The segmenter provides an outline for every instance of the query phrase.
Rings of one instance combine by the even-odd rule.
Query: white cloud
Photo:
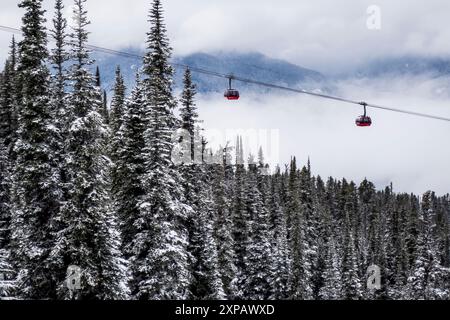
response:
[[[417,54],[450,55],[450,30],[447,25],[450,2],[443,0],[429,0],[425,3],[421,0],[400,1],[378,0],[375,3],[371,0],[319,0],[313,1],[281,0],[216,0],[167,0],[163,1],[169,33],[176,54],[185,54],[197,51],[232,50],[251,51],[259,51],[276,58],[282,58],[304,66],[325,71],[338,71],[375,57],[387,54]],[[148,28],[147,15],[151,0],[88,0],[89,15],[92,21],[91,43],[114,48],[142,45]],[[22,10],[17,8],[18,0],[2,0],[0,18],[1,24],[19,26]],[[374,4],[381,8],[381,30],[376,31],[367,29],[367,8]],[[54,1],[44,0],[45,6],[49,11],[47,15],[50,21]],[[8,37],[0,34],[0,42],[8,43]],[[5,46],[1,47],[0,58],[5,55]],[[65,0],[67,8],[71,5],[71,0]]]
[[[242,91],[242,101],[229,103],[216,96],[203,98],[199,103],[202,117],[206,122],[206,128],[220,129],[224,131],[228,129],[247,129],[262,130],[278,129],[280,133],[280,164],[282,168],[294,154],[303,166],[310,156],[314,172],[324,177],[333,176],[337,178],[345,177],[359,182],[366,177],[375,182],[379,189],[393,182],[396,191],[422,193],[431,188],[441,194],[450,192],[450,171],[448,167],[450,160],[450,150],[447,146],[450,133],[449,123],[430,120],[378,110],[368,110],[375,124],[370,128],[357,128],[353,120],[362,113],[361,107],[297,95],[277,96],[273,95],[257,97]],[[357,83],[348,82],[339,84],[343,96],[359,98],[363,97],[369,101],[383,105],[394,106],[413,111],[420,111],[449,117],[448,100],[436,98],[433,94],[434,86],[421,86],[421,80],[401,78]]]

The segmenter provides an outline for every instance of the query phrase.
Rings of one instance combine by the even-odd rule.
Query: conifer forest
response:
[[[290,163],[267,172],[263,149],[255,157],[243,152],[242,138],[235,137],[234,147],[210,149],[200,129],[201,116],[196,105],[197,86],[189,69],[185,69],[181,95],[175,94],[173,88],[174,69],[170,62],[173,54],[164,19],[163,0],[148,0],[149,18],[146,36],[146,53],[132,88],[127,88],[118,65],[112,95],[107,98],[89,44],[89,14],[86,9],[86,0],[73,0],[73,17],[68,16],[62,0],[19,0],[19,6],[23,11],[21,40],[11,39],[8,57],[0,71],[0,300],[421,300],[449,300],[450,293],[450,196],[424,190],[423,194],[396,193],[391,185],[382,190],[366,179],[359,184],[349,180],[321,177],[312,173],[313,163],[300,163],[293,157]],[[381,276],[375,287],[369,286],[371,266],[376,266]],[[43,1],[54,1],[54,10],[50,13],[43,9]],[[75,271],[79,283],[69,286],[67,280]],[[175,139],[173,134],[181,130],[187,134]]]

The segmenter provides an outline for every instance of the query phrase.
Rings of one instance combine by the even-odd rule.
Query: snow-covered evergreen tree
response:
[[[121,184],[114,195],[114,201],[117,214],[121,222],[125,257],[129,258],[133,256],[133,250],[132,241],[137,231],[137,227],[134,221],[139,217],[141,200],[145,193],[143,186],[145,167],[145,154],[142,152],[145,146],[144,134],[146,129],[146,114],[144,100],[143,84],[139,73],[137,73],[135,84],[130,97],[125,104],[123,124],[123,148],[116,161],[120,165],[116,174]],[[132,291],[136,290],[132,287]]]
[[[109,125],[110,123],[110,118],[108,106],[108,96],[106,90],[103,90],[102,108],[100,112],[105,122],[105,124]]]
[[[328,239],[327,252],[325,264],[325,268],[324,272],[322,276],[324,281],[322,286],[319,291],[318,298],[322,300],[338,300],[342,299],[342,286],[341,267],[340,260],[338,256],[336,251],[336,247],[334,239]]]
[[[234,184],[232,217],[233,225],[232,232],[234,245],[235,265],[237,269],[237,284],[239,291],[236,297],[243,299],[245,296],[243,291],[244,285],[247,280],[248,273],[246,260],[247,260],[250,241],[250,236],[251,226],[249,212],[247,209],[246,176],[246,172],[243,159],[243,151],[242,138],[237,138],[236,155],[236,168],[234,178]]]
[[[297,169],[296,159],[294,158],[291,162],[289,177],[288,196],[288,201],[286,206],[288,223],[288,237],[290,248],[290,258],[292,262],[292,272],[290,275],[289,285],[291,290],[291,298],[296,299],[312,299],[313,295],[311,265],[308,261],[306,254],[308,251],[308,243],[306,237],[306,231],[305,208],[300,196],[300,175]]]
[[[11,298],[15,295],[16,291],[15,273],[10,262],[10,223],[11,219],[10,212],[10,207],[9,188],[10,184],[9,159],[6,147],[4,143],[0,142],[0,300],[4,299]]]
[[[52,81],[52,94],[51,98],[52,111],[54,112],[55,122],[57,122],[57,128],[62,136],[66,136],[68,128],[67,117],[69,110],[67,110],[66,92],[65,91],[67,83],[67,70],[65,69],[65,65],[69,58],[66,46],[67,46],[67,33],[66,35],[67,21],[63,15],[64,6],[62,0],[55,0],[55,14],[53,20],[53,28],[51,31],[51,36],[55,42],[55,46],[51,51],[50,60],[55,71]]]
[[[197,125],[198,117],[198,113],[196,109],[195,103],[196,87],[192,80],[192,76],[189,67],[185,72],[183,82],[183,90],[180,101],[181,102],[180,115],[182,122],[182,129],[186,130],[190,134],[191,138],[190,143],[191,148],[190,151],[191,160],[194,161],[195,159],[195,130]]]
[[[16,134],[16,111],[15,90],[16,60],[16,44],[13,36],[11,47],[11,52],[5,64],[5,68],[0,74],[0,300],[13,298],[16,294],[17,284],[15,280],[16,273],[11,264],[11,205],[11,189],[13,162],[12,150],[15,142]]]
[[[108,152],[113,163],[111,173],[111,190],[116,211],[119,217],[126,218],[126,213],[129,210],[133,211],[136,207],[131,203],[142,193],[133,194],[129,191],[137,191],[132,185],[137,181],[129,178],[136,178],[134,168],[130,168],[137,165],[135,159],[137,153],[142,154],[143,143],[140,146],[141,150],[136,150],[135,141],[143,142],[143,130],[139,127],[140,132],[135,132],[135,126],[140,124],[145,118],[145,114],[142,110],[143,106],[142,86],[138,74],[135,88],[130,101],[125,102],[125,87],[123,77],[119,67],[117,67],[114,89],[114,94],[111,104],[112,112],[105,117],[104,100],[100,111],[103,117],[104,122],[108,121],[110,128],[110,136],[108,140],[109,145]],[[142,166],[143,159],[138,160]],[[133,119],[138,116],[141,119]]]
[[[218,259],[218,267],[226,296],[230,300],[236,298],[238,293],[237,282],[237,269],[235,265],[235,254],[234,250],[235,246],[232,232],[233,228],[232,211],[232,188],[230,184],[233,174],[232,168],[226,158],[227,148],[224,149],[224,159],[223,164],[213,166],[212,170],[213,180],[212,184],[213,202],[213,207],[216,215],[214,220],[215,222],[215,237],[217,245]]]
[[[272,240],[274,271],[273,282],[273,299],[287,299],[289,291],[289,276],[291,272],[291,265],[289,247],[287,233],[287,221],[285,211],[282,205],[281,196],[281,181],[282,179],[280,170],[278,167],[276,172],[272,178],[269,203],[268,207],[270,215],[272,234],[271,236]]]
[[[0,218],[2,225],[0,228],[2,233],[0,243],[0,248],[3,248],[9,240],[9,235],[11,212],[11,198],[10,196],[12,167],[13,163],[12,151],[15,141],[16,134],[15,129],[14,81],[15,73],[15,41],[13,37],[11,53],[6,62],[4,70],[0,74]]]
[[[269,215],[261,193],[258,187],[258,179],[263,179],[258,172],[258,166],[255,164],[250,164],[247,176],[245,188],[247,193],[246,198],[247,215],[251,218],[250,233],[250,240],[248,244],[246,260],[246,278],[243,287],[245,299],[258,300],[266,300],[273,297],[274,292],[274,283],[273,274],[275,270],[273,260],[271,244],[272,243],[269,222]]]
[[[111,154],[114,161],[117,156],[118,149],[122,147],[122,134],[121,129],[123,121],[125,104],[125,99],[126,89],[120,67],[118,66],[116,69],[115,78],[115,82],[113,90],[114,93],[111,102],[111,111],[109,115],[109,121],[111,129],[112,140],[112,152]]]
[[[436,300],[449,299],[449,292],[444,283],[448,277],[448,270],[443,267],[439,258],[439,254],[437,250],[436,233],[436,216],[435,207],[436,199],[434,193],[429,191],[423,195],[421,210],[421,228],[417,244],[417,251],[418,255],[416,259],[407,282],[407,289],[405,293],[406,298],[416,300],[420,300],[424,299],[431,300]]]
[[[358,300],[362,299],[363,295],[362,289],[362,285],[361,281],[359,277],[358,268],[357,253],[355,249],[354,231],[351,225],[351,221],[348,213],[346,213],[345,226],[345,233],[343,253],[342,262],[342,274],[341,297],[346,300]]]
[[[53,21],[53,28],[50,33],[55,43],[55,47],[51,50],[50,59],[54,73],[51,78],[50,105],[53,122],[56,132],[55,156],[57,157],[60,177],[62,185],[64,186],[67,178],[64,164],[64,155],[65,141],[68,135],[70,110],[68,105],[66,89],[68,76],[66,68],[66,64],[69,58],[67,50],[67,33],[66,35],[67,22],[63,15],[64,6],[62,0],[55,0],[55,11]],[[58,232],[57,224],[51,223],[52,232]],[[63,187],[61,201],[65,200],[66,191]]]
[[[23,40],[19,43],[18,52],[17,82],[20,82],[20,93],[18,103],[18,137],[14,151],[16,157],[13,173],[12,198],[12,252],[13,262],[20,271],[18,281],[24,284],[19,288],[22,297],[39,299],[53,296],[54,292],[53,273],[48,260],[53,243],[49,228],[52,218],[59,213],[61,202],[61,191],[58,154],[59,135],[51,108],[49,107],[50,95],[49,89],[50,75],[46,62],[48,57],[44,13],[41,1],[22,0],[19,5],[25,12],[22,21]]]
[[[66,161],[68,198],[62,209],[59,221],[61,227],[52,251],[54,262],[59,268],[58,297],[64,299],[122,299],[127,297],[126,277],[126,267],[119,251],[120,241],[116,218],[113,213],[108,192],[108,169],[111,163],[105,155],[105,139],[108,131],[98,110],[101,105],[101,96],[95,86],[95,79],[88,69],[90,63],[89,52],[86,48],[88,36],[86,28],[89,23],[85,6],[86,0],[75,0],[73,10],[75,24],[71,38],[71,56],[73,63],[70,73],[72,89],[69,99],[71,107],[69,134],[66,145]],[[66,269],[71,265],[76,265],[82,269],[81,289],[74,294],[69,291],[64,281]]]
[[[190,289],[192,299],[225,299],[225,294],[221,277],[219,271],[219,265],[216,240],[214,236],[214,220],[216,216],[212,200],[211,178],[208,164],[198,161],[194,162],[196,153],[199,161],[198,153],[202,153],[198,146],[202,143],[198,136],[198,125],[197,120],[198,116],[195,104],[196,89],[192,81],[190,72],[187,68],[184,78],[184,87],[181,96],[181,128],[186,135],[181,138],[189,141],[180,141],[188,147],[186,161],[178,166],[182,177],[186,202],[194,209],[188,217],[187,226],[189,234],[189,244],[188,249],[192,259],[191,263],[191,271],[192,275]]]
[[[6,146],[1,140],[0,142],[0,249],[5,247],[8,243],[9,234],[10,214],[10,178],[11,180],[10,172],[9,159]]]
[[[314,299],[318,292],[319,285],[318,281],[320,278],[316,273],[320,271],[318,263],[318,237],[319,219],[317,207],[313,207],[318,204],[314,200],[313,189],[314,182],[311,175],[311,169],[310,162],[308,159],[308,165],[301,170],[299,184],[300,187],[301,215],[303,219],[302,224],[303,224],[304,240],[303,244],[304,264],[303,268],[304,272],[304,281],[311,286],[312,293],[308,292],[304,299]]]
[[[16,83],[17,64],[16,59],[16,42],[13,36],[11,44],[11,51],[5,63],[3,71],[1,74],[0,89],[0,141],[7,147],[8,157],[11,155],[13,146],[16,140],[17,120],[17,112],[16,89],[15,83]]]
[[[135,232],[131,246],[134,255],[130,259],[133,277],[132,290],[133,296],[138,299],[181,299],[189,297],[189,287],[191,275],[189,266],[188,237],[186,222],[191,209],[185,202],[182,186],[182,178],[173,165],[171,156],[173,147],[172,136],[174,131],[175,119],[173,112],[176,104],[172,92],[172,84],[173,70],[169,63],[171,52],[162,15],[162,6],[160,0],[155,0],[150,11],[151,30],[148,34],[147,43],[147,53],[144,59],[144,72],[147,77],[144,80],[144,103],[146,110],[148,122],[144,136],[145,140],[144,156],[145,162],[145,175],[143,181],[145,193],[140,204],[140,213],[131,223],[135,226]]]
[[[9,251],[5,249],[0,249],[0,300],[7,300],[16,298],[17,284],[15,280],[15,273],[9,261],[10,261]]]
[[[211,197],[212,197],[211,183],[209,180],[205,166],[201,165],[193,164],[189,170],[198,181],[191,181],[191,188],[187,189],[192,193],[190,205],[192,206],[193,210],[189,220],[189,248],[192,258],[192,279],[190,289],[192,299],[225,299],[226,297],[222,280],[219,270],[219,262],[217,242],[214,236],[214,220],[216,217]]]

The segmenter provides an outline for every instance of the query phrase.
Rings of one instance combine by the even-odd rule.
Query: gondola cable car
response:
[[[368,115],[367,117],[367,112],[366,107],[367,109],[367,103],[361,101],[360,106],[361,104],[364,108],[364,115],[361,116],[356,119],[356,125],[359,127],[369,127],[372,125],[372,121],[370,117]]]
[[[226,99],[231,100],[238,100],[240,97],[239,91],[235,89],[232,88],[232,82],[233,76],[230,76],[228,77],[229,81],[229,88],[225,91],[224,96]]]

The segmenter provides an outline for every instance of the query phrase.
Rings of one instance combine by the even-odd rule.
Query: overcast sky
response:
[[[182,55],[194,52],[234,51],[256,51],[326,73],[341,72],[377,57],[408,54],[440,56],[450,56],[450,29],[448,25],[450,0],[375,0],[310,0],[165,0],[164,4],[167,25],[175,55]],[[258,97],[244,92],[242,100],[231,104],[216,96],[202,97],[199,102],[201,114],[209,131],[233,129],[278,130],[280,137],[279,153],[274,157],[285,164],[293,154],[303,163],[311,156],[314,172],[323,176],[347,177],[358,182],[366,176],[381,188],[392,181],[397,191],[421,193],[431,188],[441,194],[450,192],[450,150],[449,146],[450,127],[448,123],[422,119],[393,113],[378,111],[371,112],[375,125],[369,129],[357,129],[354,124],[354,118],[362,112],[359,108],[295,95]],[[450,117],[449,100],[435,97],[436,88],[449,88],[449,84],[439,80],[407,79],[403,78],[361,82],[349,82],[337,84],[342,94],[356,99],[363,98],[372,102]],[[90,43],[115,49],[142,45],[148,28],[147,16],[150,0],[88,0],[89,17],[92,21]],[[0,25],[20,27],[21,10],[17,8],[17,0],[1,0]],[[0,32],[0,60],[5,57],[10,36]],[[378,27],[378,22],[366,10],[375,4],[381,12],[380,28],[370,29],[366,25]],[[53,2],[46,0],[47,16],[51,17]],[[66,2],[68,13],[71,1]]]
[[[450,28],[448,28],[448,17],[450,10],[450,0],[407,0],[317,0],[311,1],[297,0],[164,0],[164,4],[169,32],[176,55],[200,51],[231,50],[250,51],[259,51],[272,57],[285,59],[303,66],[324,71],[340,70],[378,56],[388,54],[422,54],[447,55],[450,51]],[[150,0],[88,0],[89,17],[92,21],[91,32],[91,43],[114,48],[142,45],[148,27],[147,16]],[[16,7],[19,0],[1,0],[0,24],[19,27],[22,11]],[[367,21],[372,15],[367,13],[367,9],[373,5],[379,6],[381,14],[381,28],[376,30],[367,28]],[[43,0],[48,11],[47,17],[52,15],[53,0]],[[4,54],[7,37],[1,35],[2,50],[0,54]],[[68,13],[72,1],[65,0]]]

